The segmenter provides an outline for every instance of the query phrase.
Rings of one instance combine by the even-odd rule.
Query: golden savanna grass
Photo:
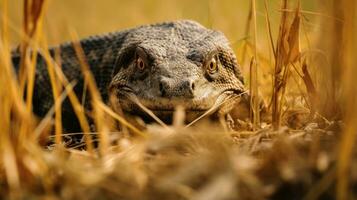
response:
[[[355,37],[357,3],[353,0],[295,1],[281,0],[267,0],[235,1],[231,0],[189,1],[149,1],[137,0],[129,1],[101,0],[85,1],[17,0],[13,1],[1,0],[0,77],[0,131],[0,199],[328,199],[355,199],[357,195],[357,153],[355,149],[357,125],[357,114],[355,78],[357,60],[353,53],[357,51]],[[175,113],[173,125],[160,124],[156,125],[133,125],[102,102],[101,98],[78,41],[82,37],[154,22],[173,20],[182,18],[194,19],[208,27],[223,31],[230,41],[240,63],[246,80],[246,87],[251,93],[250,108],[244,110],[248,119],[233,119],[234,127],[223,119],[221,125],[213,125],[203,120],[195,126],[186,127],[183,123],[184,113],[181,108]],[[62,73],[58,51],[52,58],[47,50],[49,46],[68,40],[74,41],[76,55],[80,58],[81,68],[92,100],[93,116],[98,132],[92,133],[82,103],[72,91],[75,81],[70,83]],[[32,112],[32,101],[35,67],[38,53],[45,57],[56,103],[44,119],[38,119]],[[63,133],[61,118],[61,103],[67,96],[73,105],[83,131],[84,141],[75,147],[66,147],[67,135]],[[11,62],[11,51],[16,49],[22,54],[20,73],[16,75]],[[118,132],[113,130],[114,122],[124,127]],[[262,111],[260,105],[262,98],[267,106]],[[49,138],[54,145],[46,145]]]

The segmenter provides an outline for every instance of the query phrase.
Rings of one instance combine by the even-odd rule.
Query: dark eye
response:
[[[137,68],[140,70],[144,70],[146,66],[142,58],[138,57],[136,61]]]
[[[215,58],[214,57],[208,62],[207,63],[207,69],[208,73],[212,74],[216,73],[218,69],[217,64],[217,62]]]

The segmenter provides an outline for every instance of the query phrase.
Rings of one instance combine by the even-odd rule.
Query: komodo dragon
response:
[[[112,106],[115,111],[120,104],[121,109],[125,114],[139,116],[146,121],[152,120],[136,102],[138,101],[165,122],[170,121],[174,110],[177,105],[181,105],[185,107],[187,115],[194,119],[216,106],[216,113],[225,113],[231,109],[229,101],[244,93],[243,78],[235,56],[224,34],[218,31],[208,29],[196,22],[188,20],[175,21],[142,26],[117,32],[87,38],[79,41],[87,62],[94,77],[102,98],[104,102]],[[37,60],[33,101],[33,112],[40,117],[44,117],[54,103],[50,80],[45,60],[40,54]],[[84,79],[80,68],[80,64],[74,49],[73,43],[69,42],[49,49],[50,53],[54,58],[56,49],[60,49],[61,67],[68,81],[77,80],[74,90],[79,99],[89,92],[84,90]],[[76,116],[69,100],[65,99],[62,106],[63,126],[66,132],[77,132],[81,130]],[[20,57],[19,53],[13,52],[12,59],[15,69],[19,69]],[[86,108],[90,108],[88,98]]]

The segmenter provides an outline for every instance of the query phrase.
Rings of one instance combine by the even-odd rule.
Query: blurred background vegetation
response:
[[[236,42],[248,37],[245,34],[245,27],[250,8],[250,1],[244,0],[169,0],[165,1],[157,0],[148,1],[144,0],[93,0],[89,1],[85,0],[48,0],[45,21],[45,29],[47,33],[50,45],[60,42],[65,41],[70,39],[68,28],[72,28],[76,30],[81,37],[118,30],[144,24],[180,19],[193,19],[208,27],[219,30],[225,33],[231,42]],[[20,30],[21,25],[23,4],[21,0],[9,1],[9,7],[10,19],[16,29]],[[259,42],[266,43],[266,30],[264,1],[257,1],[257,21],[260,35]],[[280,10],[280,0],[268,0],[270,15],[274,32],[273,34],[277,34],[277,27],[279,24]],[[302,10],[315,10],[315,5],[317,1],[302,0]],[[19,36],[16,32],[12,32],[13,34],[12,42],[19,42]],[[313,31],[314,27],[310,26],[308,31]]]

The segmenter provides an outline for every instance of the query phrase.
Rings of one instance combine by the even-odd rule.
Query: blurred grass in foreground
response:
[[[27,1],[27,20],[21,23],[23,4],[20,0],[10,1],[3,0],[1,4],[0,85],[9,86],[0,90],[0,131],[0,198],[35,199],[39,198],[62,199],[249,199],[324,199],[354,199],[357,194],[357,159],[355,150],[357,110],[354,77],[357,72],[357,61],[353,53],[357,51],[355,38],[356,26],[355,14],[357,3],[352,0],[334,1],[301,1],[301,9],[296,11],[298,1],[235,1],[231,0],[217,1],[104,1],[46,1],[42,8],[41,1]],[[206,124],[188,129],[178,126],[170,127],[171,131],[158,126],[150,126],[144,133],[137,131],[137,136],[110,134],[103,119],[108,115],[123,124],[127,122],[105,107],[98,97],[95,85],[89,84],[96,115],[95,119],[100,128],[100,150],[90,148],[92,141],[86,140],[87,152],[61,146],[61,122],[55,119],[56,146],[50,151],[39,143],[51,132],[44,124],[40,130],[31,111],[31,98],[23,99],[23,84],[17,82],[10,62],[10,51],[20,43],[20,49],[28,48],[45,50],[47,46],[68,40],[77,40],[77,35],[70,30],[75,30],[80,37],[126,28],[137,25],[182,18],[188,18],[196,20],[208,27],[220,30],[227,35],[244,70],[247,83],[256,97],[260,92],[267,103],[272,102],[269,107],[268,117],[252,120],[254,126],[248,122],[239,122],[243,125],[239,131],[229,131]],[[71,83],[67,83],[54,66],[49,65],[48,70],[52,74],[51,83],[58,101],[64,93],[71,98]],[[27,83],[26,94],[31,94],[36,54],[25,54],[24,67],[28,71],[22,75]],[[90,79],[86,66],[82,64],[83,73]],[[84,119],[83,124],[86,136],[89,130]],[[71,103],[80,105],[79,101],[72,97]],[[82,51],[78,45],[75,52],[80,55]],[[85,112],[79,108],[78,117]],[[51,64],[51,58],[47,57],[46,61]],[[137,129],[126,124],[132,131]],[[59,113],[57,106],[53,113]]]

